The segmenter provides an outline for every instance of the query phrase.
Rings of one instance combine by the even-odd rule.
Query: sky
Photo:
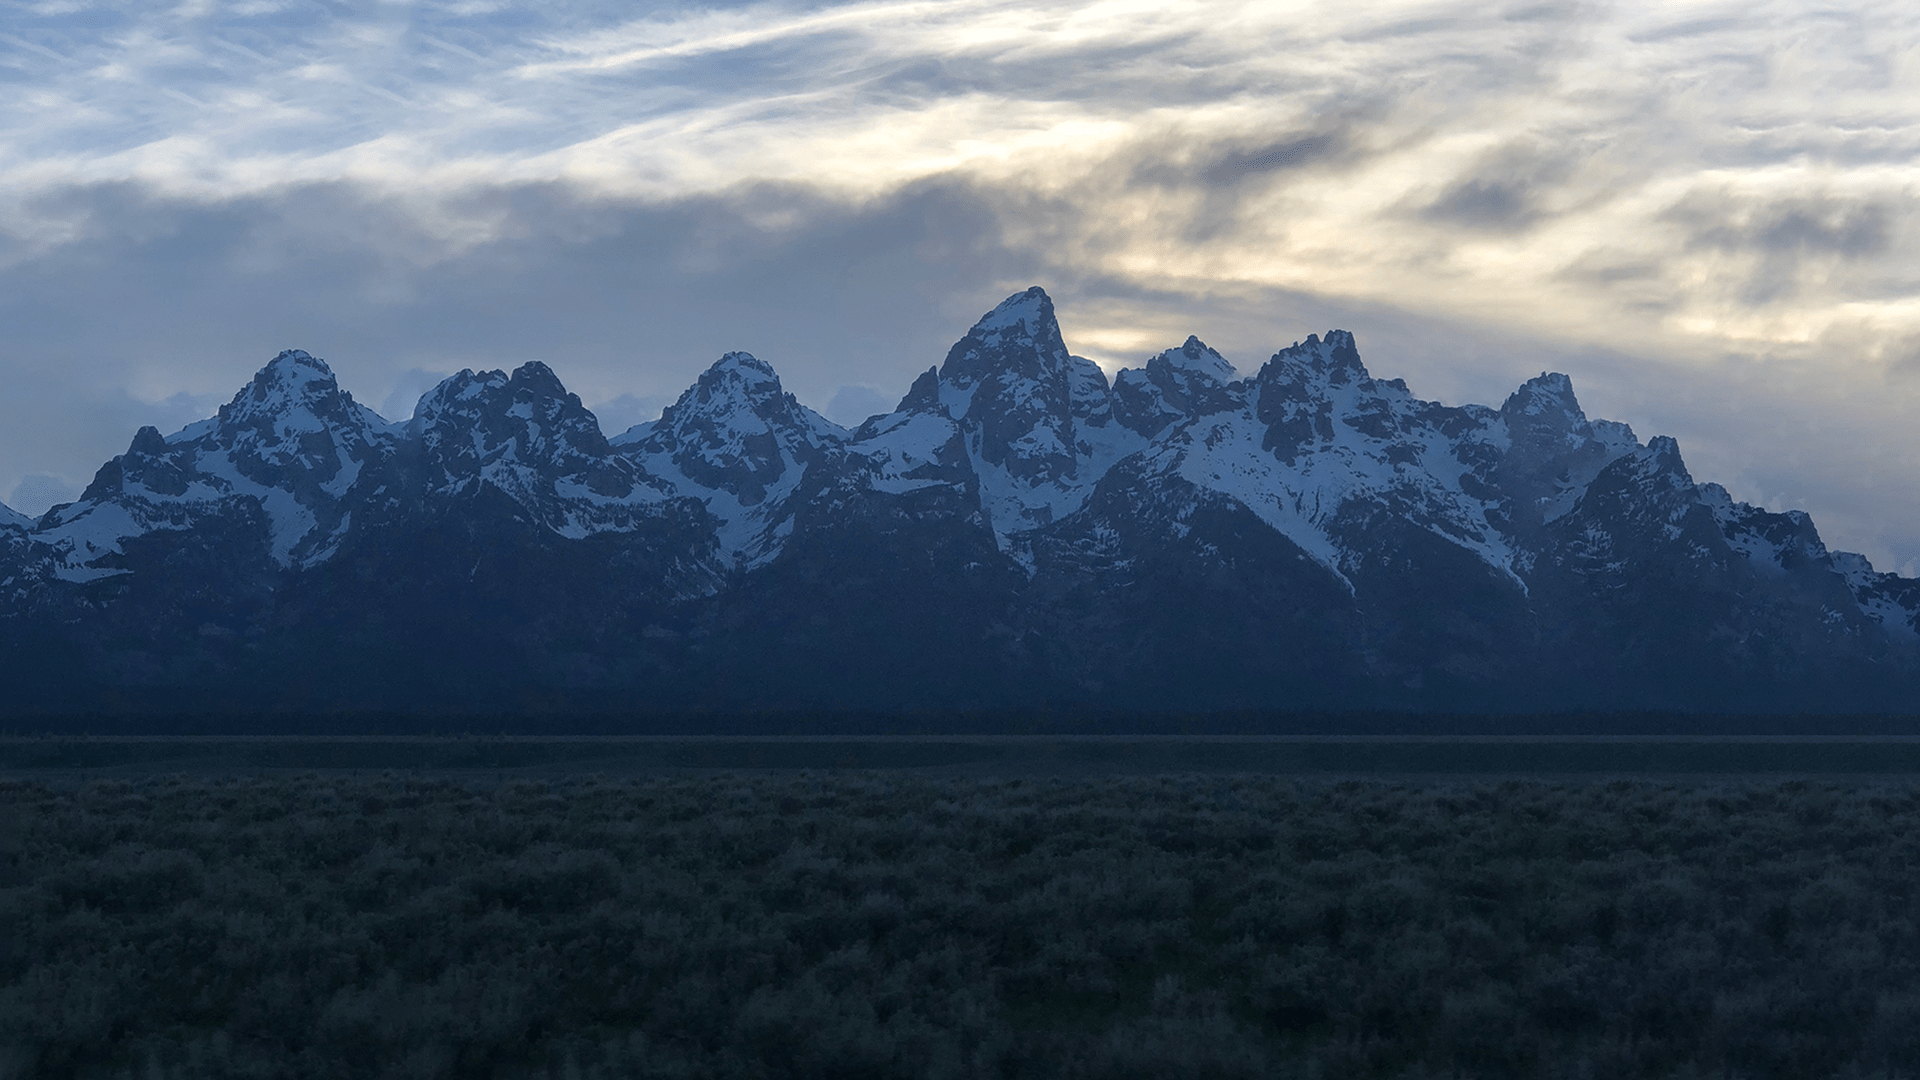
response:
[[[0,495],[29,514],[70,498],[145,423],[169,432],[210,413],[283,347],[324,356],[354,396],[394,420],[446,373],[546,360],[613,432],[654,416],[724,351],[745,348],[771,363],[800,400],[845,423],[890,407],[975,319],[1009,293],[1040,283],[1053,295],[1070,348],[1115,371],[1196,333],[1250,375],[1274,350],[1331,327],[1353,330],[1368,368],[1433,400],[1495,404],[1541,370],[1568,372],[1588,413],[1678,438],[1690,471],[1753,503],[1812,512],[1830,546],[1865,552],[1880,568],[1920,573],[1920,10],[1894,3],[1180,3],[963,0],[736,4],[194,2],[179,4],[0,3]]]

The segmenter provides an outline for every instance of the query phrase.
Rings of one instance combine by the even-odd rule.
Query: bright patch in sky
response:
[[[29,475],[78,477],[125,442],[125,418],[178,394],[223,396],[283,345],[319,346],[365,401],[394,401],[427,374],[543,356],[590,402],[628,411],[668,399],[725,348],[755,350],[812,404],[872,408],[873,386],[897,393],[999,295],[1037,280],[1055,292],[1072,346],[1113,368],[1200,332],[1249,372],[1273,349],[1340,320],[1378,373],[1408,375],[1427,396],[1493,401],[1543,366],[1570,369],[1589,411],[1678,435],[1696,473],[1750,499],[1813,510],[1829,539],[1901,565],[1920,557],[1914,379],[1920,378],[1920,278],[1914,206],[1920,183],[1920,16],[1902,4],[1139,3],[880,2],[636,8],[625,4],[14,4],[0,25],[0,291],[18,283],[0,366],[73,406],[121,395],[95,435],[35,434],[32,417],[0,416],[0,491]]]

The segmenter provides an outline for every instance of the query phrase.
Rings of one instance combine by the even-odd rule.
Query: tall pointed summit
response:
[[[1088,489],[1114,461],[1141,448],[1145,441],[1118,421],[1109,380],[1096,363],[1068,352],[1049,296],[1037,285],[1007,298],[985,315],[950,350],[942,366],[921,376],[900,406],[904,414],[936,413],[956,423],[977,480],[982,507],[1000,537],[1043,524],[1083,504]],[[899,430],[899,421],[883,421],[874,430]]]

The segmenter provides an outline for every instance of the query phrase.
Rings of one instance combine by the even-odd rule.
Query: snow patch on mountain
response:
[[[1125,426],[1149,440],[1182,419],[1208,411],[1219,405],[1218,396],[1239,377],[1229,361],[1192,335],[1180,348],[1166,350],[1149,360],[1144,367],[1123,369],[1115,375],[1112,394],[1115,408]]]
[[[1810,515],[1798,510],[1775,512],[1736,500],[1719,484],[1705,483],[1698,486],[1699,500],[1711,511],[1729,547],[1765,578],[1779,578],[1811,568],[1839,574],[1861,613],[1901,640],[1920,640],[1920,582],[1875,571],[1866,557],[1853,553],[1828,551]]]
[[[1486,493],[1483,474],[1505,445],[1505,434],[1491,410],[1451,408],[1415,398],[1401,380],[1374,380],[1361,363],[1351,334],[1333,330],[1277,352],[1253,379],[1242,383],[1237,408],[1193,421],[1172,442],[1183,447],[1183,472],[1196,483],[1235,498],[1343,578],[1365,557],[1364,538],[1344,534],[1337,524],[1344,510],[1354,503],[1382,507],[1471,552],[1524,588],[1515,566],[1514,545],[1491,522],[1498,501]]]
[[[386,460],[393,452],[393,427],[341,390],[326,363],[302,351],[288,349],[274,358],[217,415],[163,439],[153,428],[142,428],[127,451],[104,466],[78,501],[55,510],[35,533],[35,539],[56,553],[58,578],[80,582],[120,572],[101,560],[123,553],[122,541],[156,531],[194,528],[200,521],[226,513],[231,500],[248,500],[265,513],[269,556],[281,567],[307,566],[326,560],[337,547],[344,500],[369,464]]]
[[[165,437],[145,427],[76,500],[35,522],[0,506],[1,578],[13,592],[50,579],[83,582],[128,572],[130,537],[207,528],[289,570],[328,560],[357,528],[409,500],[453,500],[498,491],[529,521],[564,538],[639,532],[685,548],[683,591],[708,592],[779,557],[796,531],[864,512],[920,526],[930,516],[992,531],[1001,551],[1038,574],[1037,552],[1073,548],[1070,563],[1094,573],[1151,534],[1201,559],[1221,553],[1192,523],[1237,504],[1353,589],[1363,569],[1407,557],[1407,525],[1465,551],[1525,592],[1530,578],[1558,567],[1607,589],[1640,562],[1669,568],[1676,557],[1727,572],[1744,565],[1791,596],[1846,608],[1841,579],[1863,613],[1895,635],[1919,639],[1920,583],[1876,572],[1859,557],[1827,552],[1808,516],[1738,504],[1718,485],[1695,485],[1670,438],[1641,443],[1627,425],[1586,417],[1565,374],[1545,372],[1521,385],[1499,409],[1418,400],[1401,380],[1371,377],[1349,332],[1335,330],[1279,350],[1250,378],[1196,336],[1114,376],[1067,350],[1049,298],[1037,287],[1015,294],[982,317],[937,366],[921,374],[895,410],[848,431],[798,403],[768,364],[745,352],[723,355],[659,418],[607,440],[596,419],[544,364],[453,375],[425,395],[409,423],[393,426],[340,390],[326,364],[298,350],[280,354],[214,416]]]
[[[1920,580],[1908,579],[1895,574],[1876,571],[1866,557],[1856,553],[1835,551],[1829,554],[1833,567],[1844,579],[1850,592],[1864,614],[1885,629],[1893,639],[1910,643],[1920,642]]]
[[[849,447],[850,464],[859,466],[864,483],[873,490],[897,496],[937,485],[977,491],[978,482],[962,427],[943,411],[914,409],[871,418],[856,431]]]
[[[1826,562],[1829,554],[1810,517],[1802,511],[1792,510],[1777,513],[1734,500],[1723,486],[1713,483],[1698,485],[1699,499],[1713,514],[1729,546],[1743,557],[1760,573],[1775,575],[1784,574],[1804,564]]]
[[[879,482],[894,486],[921,476],[954,483],[951,446],[957,433],[976,485],[979,502],[1004,551],[1013,535],[1048,524],[1082,507],[1092,487],[1115,462],[1146,447],[1147,439],[1120,423],[1106,376],[1096,364],[1068,353],[1047,293],[1037,286],[1008,298],[980,319],[950,351],[943,365],[918,379],[893,416],[871,419],[854,437],[848,452],[861,456],[878,455],[868,468]],[[950,433],[936,424],[907,422],[908,416],[935,416],[953,425]]]
[[[1240,503],[1352,588],[1342,567],[1346,554],[1323,527],[1356,486],[1330,468],[1315,478],[1312,469],[1288,470],[1263,449],[1261,427],[1246,414],[1218,414],[1192,422],[1158,444],[1142,461],[1150,475],[1176,475],[1198,490],[1217,492]]]
[[[1572,511],[1586,489],[1606,466],[1642,448],[1628,425],[1607,421],[1590,422],[1577,402],[1570,379],[1562,373],[1544,372],[1515,390],[1498,412],[1506,433],[1506,445],[1493,480],[1509,500],[1506,508],[1512,527],[1521,532],[1558,520]]]
[[[427,492],[443,496],[469,493],[484,485],[506,494],[527,511],[533,520],[562,536],[578,539],[595,533],[629,531],[658,516],[661,504],[676,494],[671,486],[612,449],[593,416],[543,362],[531,361],[512,372],[461,370],[424,396],[407,428],[419,442]]]
[[[786,394],[773,367],[746,352],[733,352],[716,361],[657,421],[635,427],[612,441],[615,449],[683,496],[700,500],[717,521],[717,537],[722,551],[745,567],[761,565],[777,556],[791,530],[789,500],[813,471],[829,466],[851,434]]]

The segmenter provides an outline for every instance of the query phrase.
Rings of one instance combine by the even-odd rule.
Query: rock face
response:
[[[138,431],[126,453],[105,463],[77,502],[52,509],[33,530],[34,539],[52,549],[54,577],[78,583],[122,572],[123,542],[157,532],[206,529],[215,520],[258,517],[267,554],[277,566],[292,569],[324,562],[336,549],[366,488],[384,473],[396,448],[390,425],[340,390],[325,363],[295,349],[278,355],[214,417],[164,438],[152,427]]]
[[[737,351],[721,358],[655,422],[638,425],[614,440],[624,457],[665,480],[673,492],[700,501],[717,517],[718,541],[724,552],[757,566],[777,554],[796,509],[790,502],[811,473],[831,470],[849,433],[801,404],[783,389],[773,368],[749,354]]]
[[[1246,376],[1196,337],[1114,377],[1067,350],[1050,298],[1037,287],[1007,298],[914,383],[895,411],[847,431],[796,402],[767,363],[743,352],[724,355],[660,418],[611,438],[545,364],[453,376],[425,395],[408,424],[392,425],[353,401],[323,362],[297,350],[278,355],[216,416],[169,436],[143,428],[76,501],[33,521],[0,506],[0,654],[14,709],[179,708],[993,707],[1045,703],[1123,708],[1558,710],[1599,709],[1849,710],[1902,708],[1920,686],[1920,585],[1825,547],[1809,517],[1735,503],[1719,485],[1695,483],[1674,441],[1585,416],[1565,375],[1542,373],[1496,408],[1437,405],[1369,372],[1350,333],[1308,336]]]

